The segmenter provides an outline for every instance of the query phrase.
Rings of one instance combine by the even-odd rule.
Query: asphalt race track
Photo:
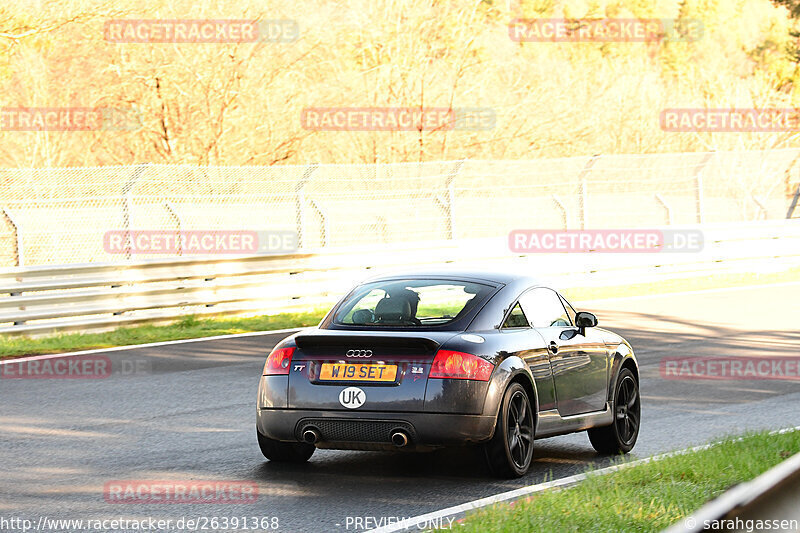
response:
[[[3,472],[0,484],[0,514],[1,518],[56,519],[242,517],[277,517],[280,531],[355,531],[383,517],[410,517],[519,487],[584,471],[588,465],[603,466],[609,462],[593,451],[584,433],[538,441],[530,474],[521,480],[499,481],[489,476],[479,455],[473,450],[411,454],[318,450],[308,465],[292,466],[269,463],[260,454],[255,437],[255,399],[258,376],[276,336],[262,335],[105,352],[114,370],[109,378],[93,379],[0,379],[0,462]],[[712,438],[751,429],[776,428],[800,425],[800,382],[761,380],[669,380],[661,378],[658,365],[663,357],[748,355],[757,357],[800,356],[799,304],[800,283],[775,286],[614,300],[582,307],[597,313],[601,325],[623,334],[634,346],[642,368],[643,422],[634,458],[703,443]],[[182,504],[162,505],[106,503],[103,486],[113,480],[148,480],[249,480],[258,484],[256,503]]]

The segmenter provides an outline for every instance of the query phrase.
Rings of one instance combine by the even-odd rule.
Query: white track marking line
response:
[[[405,519],[392,524],[367,531],[366,533],[393,533],[413,529],[419,529],[417,525],[435,523],[439,523],[444,518],[509,500],[513,500],[550,489],[572,485],[584,480],[589,476],[603,475],[633,466],[640,465],[670,457],[707,449],[717,446],[719,442],[711,443],[690,448],[656,455],[645,458],[555,480],[525,487],[468,502],[441,510]],[[770,431],[769,435],[780,434],[800,430],[799,426]],[[742,439],[737,437],[736,441]]]

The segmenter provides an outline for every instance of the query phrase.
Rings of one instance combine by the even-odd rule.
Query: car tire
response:
[[[522,476],[527,473],[532,461],[534,436],[534,413],[527,393],[520,383],[512,383],[505,392],[496,424],[494,435],[490,441],[484,445],[484,449],[488,465],[491,470],[495,475],[506,478],[513,478]]]
[[[627,367],[620,371],[615,384],[613,409],[614,415],[614,422],[608,426],[593,428],[587,431],[591,443],[596,451],[603,454],[616,455],[630,452],[637,440],[641,419],[641,407],[638,381],[632,372]]]
[[[283,442],[272,439],[262,435],[257,429],[258,440],[259,446],[264,457],[271,461],[280,462],[302,463],[307,461],[313,454],[316,448],[312,445],[305,443],[299,443]]]

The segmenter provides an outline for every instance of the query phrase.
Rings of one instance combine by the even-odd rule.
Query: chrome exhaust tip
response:
[[[397,431],[391,434],[391,441],[393,445],[399,448],[403,447],[407,445],[409,441],[408,436],[403,431]]]
[[[309,428],[304,431],[302,436],[304,441],[309,444],[315,444],[320,440],[320,436],[317,430],[312,428]]]

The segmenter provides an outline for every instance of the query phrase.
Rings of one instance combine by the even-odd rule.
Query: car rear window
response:
[[[445,325],[463,316],[487,298],[494,288],[488,285],[472,282],[444,280],[387,280],[368,283],[358,287],[349,295],[339,308],[334,318],[334,323],[342,325],[375,327],[386,326],[410,328]]]

